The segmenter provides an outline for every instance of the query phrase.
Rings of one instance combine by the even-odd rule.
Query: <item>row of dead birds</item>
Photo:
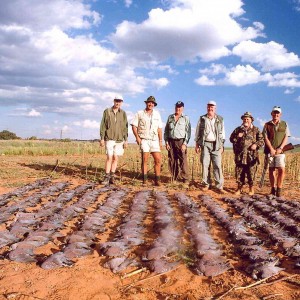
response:
[[[55,238],[61,238],[64,236],[58,232],[64,228],[66,222],[78,216],[84,212],[96,198],[99,193],[97,190],[92,190],[85,193],[77,202],[65,207],[64,204],[72,200],[75,195],[79,195],[93,186],[90,184],[86,184],[75,188],[77,189],[60,194],[58,198],[53,202],[49,202],[45,205],[45,209],[39,209],[38,214],[47,216],[44,220],[39,223],[37,228],[30,230],[30,228],[27,236],[21,241],[13,244],[10,248],[11,250],[8,255],[11,260],[22,262],[35,262],[40,260],[35,254],[35,250],[40,247],[54,241]]]
[[[44,187],[46,185],[50,184],[51,182],[49,179],[45,178],[34,181],[34,182],[20,187],[8,193],[1,195],[0,196],[0,207],[5,205],[13,198],[21,197],[22,196],[32,190]]]
[[[118,190],[108,196],[104,204],[100,204],[96,210],[86,215],[78,229],[68,236],[67,240],[62,249],[48,257],[40,266],[44,269],[53,269],[65,266],[70,266],[74,264],[78,258],[91,254],[93,251],[93,245],[97,239],[97,235],[105,231],[105,223],[111,218],[115,216],[117,210],[127,194],[127,190]],[[85,205],[84,209],[89,207],[101,193],[107,192],[110,188],[105,186],[104,188],[96,189],[88,194],[89,201]]]
[[[130,258],[130,256],[135,247],[144,243],[144,231],[145,229],[143,224],[147,211],[150,192],[148,191],[142,191],[135,194],[128,212],[123,218],[120,225],[117,227],[117,231],[111,240],[100,244],[100,250],[103,255],[107,256],[108,260],[104,263],[104,267],[109,268],[114,273],[120,272],[131,266],[137,266],[139,263],[136,258]]]
[[[0,207],[0,224],[6,222],[12,218],[17,212],[22,212],[26,211],[29,207],[34,207],[38,205],[42,200],[45,197],[50,197],[61,191],[65,189],[69,184],[64,182],[60,182],[51,185],[37,192],[33,193],[33,194],[18,201],[14,201],[12,204],[8,203]]]
[[[267,234],[269,238],[283,249],[285,255],[289,256],[296,259],[295,267],[300,267],[300,248],[299,239],[296,237],[290,236],[289,226],[285,227],[278,226],[278,223],[274,222],[271,223],[267,221],[269,219],[262,216],[259,212],[265,212],[259,210],[259,208],[265,207],[265,203],[269,206],[282,207],[276,200],[272,200],[272,203],[268,202],[260,201],[259,198],[242,197],[241,199],[229,198],[225,198],[225,201],[231,204],[236,210],[241,215],[246,218],[247,222],[249,222],[251,226],[258,228]],[[298,211],[293,207],[286,203],[285,202],[284,207],[286,211],[290,211],[290,207],[295,211]],[[254,207],[258,208],[258,213],[257,211]],[[281,214],[279,210],[278,212],[279,216]],[[270,219],[273,219],[271,214]]]
[[[233,243],[237,252],[250,260],[250,264],[246,267],[245,271],[251,275],[253,279],[265,278],[277,274],[283,269],[277,266],[280,261],[274,256],[272,251],[265,249],[262,245],[263,241],[256,236],[251,234],[245,225],[245,221],[242,219],[233,219],[228,212],[209,196],[204,195],[200,197],[201,202],[205,205],[210,212],[222,226],[226,229],[233,241]]]
[[[62,190],[69,185],[66,183],[57,183],[43,189],[43,190],[35,193],[19,201],[15,202],[9,206],[5,205],[0,208],[1,219],[0,223],[3,223],[11,219],[15,219],[11,224],[9,229],[1,230],[0,233],[0,247],[8,246],[22,239],[27,234],[33,230],[48,214],[48,216],[52,215],[57,208],[57,204],[56,202],[51,209],[51,201],[50,206],[47,210],[47,207],[40,209],[35,212],[26,212],[28,207],[33,207],[39,204],[42,198],[46,196],[49,197],[54,194]]]
[[[216,276],[225,272],[229,269],[232,268],[224,256],[221,245],[214,240],[210,233],[210,230],[208,225],[201,213],[198,205],[189,197],[183,193],[178,193],[174,195],[178,200],[180,206],[183,212],[183,215],[186,221],[186,228],[190,235],[196,251],[196,259],[194,260],[193,267],[196,273],[200,275],[209,276]]]

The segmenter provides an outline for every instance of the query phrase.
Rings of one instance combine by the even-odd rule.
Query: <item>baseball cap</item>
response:
[[[116,95],[114,98],[115,101],[123,101],[123,97],[120,95]]]
[[[278,106],[274,106],[272,110],[272,113],[274,111],[278,111],[280,114],[282,112],[281,107]]]
[[[177,107],[184,107],[184,103],[181,101],[177,101],[175,105]]]
[[[211,105],[216,106],[217,105],[215,101],[211,100],[212,101],[208,101],[207,105]]]

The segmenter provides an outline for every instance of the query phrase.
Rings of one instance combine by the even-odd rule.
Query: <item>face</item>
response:
[[[175,114],[178,115],[182,115],[184,108],[183,106],[179,107],[175,106]]]
[[[207,113],[210,115],[214,115],[216,110],[216,106],[214,105],[207,105]]]
[[[146,102],[146,110],[149,111],[153,110],[154,106],[155,106],[154,102],[149,101],[151,102]]]
[[[249,127],[250,127],[252,123],[252,119],[249,117],[244,117],[243,119],[243,123],[244,127],[248,128]]]
[[[281,113],[278,111],[272,111],[271,114],[273,122],[275,122],[275,123],[280,121]]]
[[[119,109],[121,106],[123,102],[124,101],[114,100],[114,107],[115,109]]]

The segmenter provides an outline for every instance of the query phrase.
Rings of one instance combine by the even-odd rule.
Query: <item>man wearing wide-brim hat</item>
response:
[[[282,110],[280,106],[274,106],[271,112],[272,120],[264,124],[263,134],[265,141],[265,148],[266,160],[269,159],[269,176],[271,187],[270,194],[280,197],[281,195],[284,177],[285,177],[285,155],[283,151],[284,146],[287,144],[290,133],[289,128],[287,122],[281,120]],[[276,174],[276,169],[277,171],[277,177]]]
[[[133,133],[135,136],[137,144],[139,145],[142,153],[142,164],[143,184],[147,185],[148,175],[148,166],[149,154],[151,153],[154,159],[155,183],[156,187],[160,185],[161,159],[162,137],[162,122],[160,114],[157,110],[154,110],[154,107],[158,105],[154,96],[150,96],[145,100],[146,108],[137,112],[131,122]]]
[[[245,184],[247,180],[249,187],[249,195],[254,195],[254,190],[255,178],[259,161],[258,149],[264,146],[264,140],[259,128],[253,125],[254,118],[250,112],[246,112],[241,116],[242,124],[233,131],[230,137],[230,142],[233,143],[233,149],[235,156],[235,161],[236,167],[235,169],[236,181],[238,185],[235,195],[239,195],[242,193],[242,189]]]

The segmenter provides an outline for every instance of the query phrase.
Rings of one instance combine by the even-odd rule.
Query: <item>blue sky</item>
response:
[[[269,119],[273,105],[281,106],[283,111],[282,119],[288,122],[292,136],[289,142],[300,143],[299,120],[300,104],[300,42],[298,30],[300,26],[300,0],[292,0],[138,0],[10,0],[0,4],[0,130],[8,129],[24,139],[33,136],[43,138],[62,138],[94,139],[99,137],[99,124],[104,109],[111,106],[115,95],[122,95],[125,99],[123,106],[130,120],[136,111],[145,108],[144,100],[150,95],[155,96],[164,122],[174,110],[174,105],[179,99],[185,103],[185,112],[191,119],[193,134],[200,115],[206,113],[206,103],[210,100],[217,101],[217,112],[224,117],[227,139],[226,145],[230,146],[228,138],[233,129],[241,123],[240,115],[249,110],[255,118],[254,124],[260,127]],[[134,140],[130,129],[130,141]],[[189,145],[194,144],[193,137]]]

